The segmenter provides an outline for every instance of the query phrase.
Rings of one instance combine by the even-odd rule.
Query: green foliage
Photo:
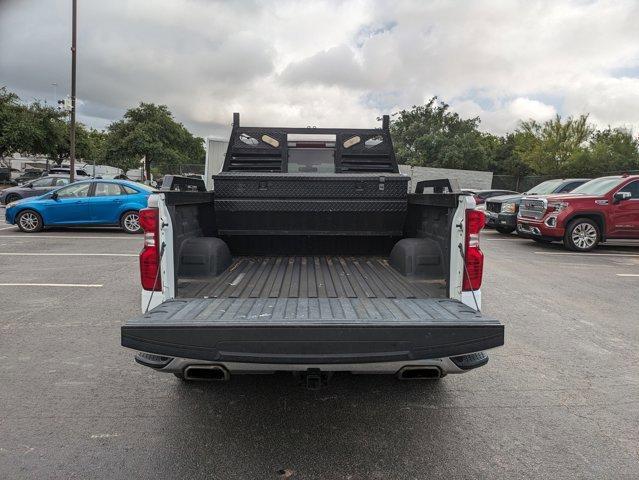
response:
[[[105,150],[108,163],[124,170],[137,167],[141,159],[145,157],[147,176],[150,171],[150,166],[153,162],[174,165],[189,163],[204,163],[205,152],[202,139],[194,136],[180,123],[176,122],[166,106],[147,103],[141,103],[138,107],[130,109],[126,112],[122,120],[112,123],[108,128],[108,133]]]
[[[487,169],[497,175],[510,175],[516,177],[528,176],[531,172],[531,168],[522,160],[521,156],[517,151],[517,147],[521,134],[519,131],[514,133],[509,133],[503,137],[498,137],[487,134],[487,139],[491,140],[487,144],[489,160],[488,161]]]
[[[108,136],[106,132],[90,128],[86,133],[87,153],[85,158],[89,162],[99,164],[104,164],[106,161],[106,153]]]
[[[633,137],[631,131],[619,128],[614,129],[610,128],[595,132],[590,139],[587,151],[574,159],[574,163],[569,164],[568,169],[576,174],[587,176],[595,176],[611,172],[627,172],[639,169],[639,140]]]
[[[21,151],[27,151],[29,148],[29,141],[31,126],[29,119],[26,114],[25,108],[21,105],[19,97],[15,94],[7,90],[6,87],[0,87],[0,160],[5,157]]]
[[[588,123],[588,115],[582,115],[576,118],[570,117],[564,120],[558,115],[542,124],[534,120],[522,121],[518,131],[517,144],[515,150],[525,164],[529,166],[536,173],[558,176],[567,176],[571,170],[570,166],[575,164],[577,160],[585,155],[588,147],[587,143],[594,131]]]
[[[391,127],[396,154],[399,163],[420,166],[484,170],[488,164],[489,159],[488,155],[491,145],[486,142],[485,135],[478,131],[478,127],[480,122],[479,118],[463,119],[456,113],[449,111],[449,105],[439,101],[436,97],[432,97],[425,105],[415,106],[410,110],[403,110],[397,113]]]
[[[128,110],[122,119],[110,125],[107,132],[86,128],[82,123],[76,123],[75,135],[76,141],[76,158],[89,163],[110,163],[114,166],[125,169],[137,167],[141,158],[147,157],[149,167],[152,161],[171,165],[204,163],[205,153],[202,139],[195,137],[181,124],[176,122],[167,107],[141,103],[139,107]],[[0,91],[0,159],[15,153],[44,156],[59,164],[70,157],[70,136],[68,119],[65,113],[37,101],[27,105],[21,103],[18,96],[2,87]]]

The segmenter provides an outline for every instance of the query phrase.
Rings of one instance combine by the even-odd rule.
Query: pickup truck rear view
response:
[[[332,372],[385,373],[404,379],[437,378],[474,369],[489,361],[485,351],[503,344],[504,329],[499,322],[480,313],[483,255],[479,247],[479,233],[484,223],[484,213],[474,210],[473,197],[462,195],[451,181],[419,182],[414,193],[408,193],[409,177],[399,174],[386,115],[381,129],[268,128],[240,126],[239,114],[235,114],[231,136],[221,172],[213,176],[214,191],[166,191],[150,197],[148,208],[139,213],[146,243],[140,257],[143,314],[126,322],[121,331],[122,345],[137,351],[136,362],[187,380],[227,380],[232,374],[295,371],[313,388],[324,384]]]

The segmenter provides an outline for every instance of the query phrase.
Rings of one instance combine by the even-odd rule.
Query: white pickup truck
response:
[[[484,222],[484,214],[475,210],[472,197],[461,194],[450,181],[419,182],[414,193],[408,193],[409,178],[398,172],[386,116],[381,129],[345,129],[241,127],[236,113],[221,173],[213,176],[214,189],[206,191],[166,191],[152,196],[140,216],[145,242],[140,258],[143,315],[126,322],[121,331],[122,345],[137,351],[136,362],[186,380],[227,380],[234,374],[295,371],[311,389],[323,385],[334,371],[395,374],[401,379],[431,379],[462,372],[487,364],[486,350],[503,345],[504,326],[480,312],[483,255],[479,247],[479,234]]]

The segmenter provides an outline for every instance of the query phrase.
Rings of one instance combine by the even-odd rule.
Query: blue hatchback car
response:
[[[6,220],[8,224],[16,224],[23,232],[32,233],[51,226],[118,226],[127,233],[138,233],[142,231],[139,222],[139,210],[146,207],[148,198],[155,190],[142,184],[119,180],[91,180],[77,182],[54,190],[38,197],[21,200],[8,204],[6,210]]]

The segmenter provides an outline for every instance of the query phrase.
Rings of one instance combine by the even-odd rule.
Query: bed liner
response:
[[[426,298],[446,296],[445,280],[402,276],[388,262],[387,257],[367,256],[359,257],[349,256],[247,256],[235,258],[231,266],[218,277],[202,279],[179,279],[178,284],[178,297],[185,298],[365,298],[399,299],[404,298]]]

